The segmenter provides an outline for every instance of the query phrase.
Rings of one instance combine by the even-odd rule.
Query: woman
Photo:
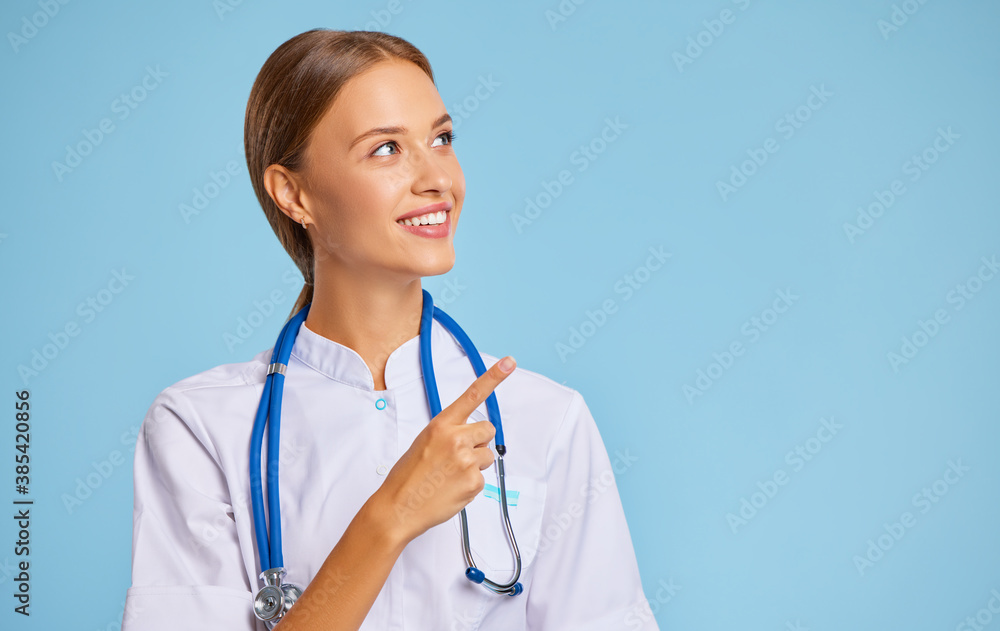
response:
[[[312,30],[286,41],[267,59],[251,91],[245,122],[246,157],[255,192],[277,236],[304,275],[305,286],[291,313],[311,305],[294,341],[283,394],[279,485],[285,580],[306,588],[276,627],[285,631],[320,629],[657,629],[642,593],[636,559],[606,451],[589,410],[578,393],[531,371],[515,370],[513,359],[481,355],[490,369],[479,379],[455,338],[435,319],[431,331],[434,364],[443,410],[432,419],[424,391],[419,354],[422,277],[444,274],[454,266],[453,242],[465,194],[464,178],[452,145],[452,126],[425,57],[407,41],[383,33]],[[270,348],[247,362],[219,366],[175,383],[159,394],[147,413],[136,447],[132,585],[127,594],[124,631],[171,629],[266,629],[253,613],[252,600],[261,585],[248,473],[248,446],[271,355]],[[495,390],[505,424],[508,513],[521,558],[523,594],[498,595],[466,579],[458,513],[466,507],[473,557],[489,579],[506,582],[514,569],[512,550],[501,521],[492,443],[495,431],[482,403]]]

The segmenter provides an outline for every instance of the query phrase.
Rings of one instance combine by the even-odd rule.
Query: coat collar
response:
[[[303,322],[295,339],[291,354],[300,361],[333,380],[364,390],[375,391],[374,379],[364,359],[353,349],[312,331]],[[420,358],[420,340],[419,335],[408,340],[392,351],[387,360],[384,377],[387,390],[392,390],[422,378]],[[464,355],[464,351],[458,342],[441,323],[432,319],[431,342],[435,364],[456,354]]]

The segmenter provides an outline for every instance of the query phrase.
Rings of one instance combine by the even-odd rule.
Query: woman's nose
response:
[[[413,167],[414,179],[414,186],[421,190],[448,191],[452,185],[452,177],[444,162],[444,159],[433,154],[432,150],[428,149],[417,153],[414,159],[415,163]]]

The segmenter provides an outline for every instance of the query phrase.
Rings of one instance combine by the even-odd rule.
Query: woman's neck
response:
[[[373,377],[375,390],[385,390],[385,368],[389,355],[401,345],[419,334],[423,300],[420,278],[404,284],[379,283],[351,274],[322,273],[317,268],[312,303],[306,322],[309,329],[320,335],[353,349],[363,358]]]

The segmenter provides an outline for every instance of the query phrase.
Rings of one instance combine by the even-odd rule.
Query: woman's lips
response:
[[[443,238],[448,236],[451,231],[451,213],[447,210],[444,222],[436,225],[430,225],[410,226],[397,222],[395,224],[407,231],[418,236],[429,238]]]

